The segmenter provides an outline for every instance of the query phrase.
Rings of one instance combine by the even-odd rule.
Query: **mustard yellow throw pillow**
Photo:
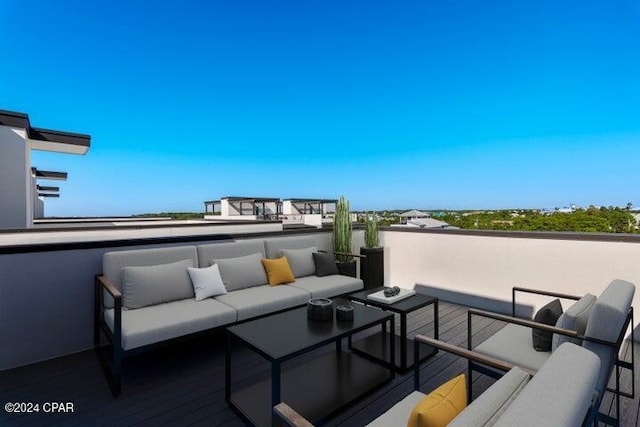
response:
[[[450,423],[467,405],[467,399],[465,375],[462,374],[440,386],[422,399],[414,408],[408,420],[407,427],[443,427]]]
[[[296,281],[286,257],[284,256],[276,259],[262,259],[261,261],[267,274],[269,285],[273,286],[281,284],[290,283]]]

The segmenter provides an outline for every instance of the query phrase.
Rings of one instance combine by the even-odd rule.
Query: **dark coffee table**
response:
[[[434,338],[439,340],[438,325],[438,298],[420,294],[416,294],[412,296],[391,304],[371,300],[366,297],[385,288],[380,288],[365,290],[349,294],[347,299],[370,306],[377,307],[389,312],[398,313],[400,317],[400,336],[396,335],[393,328],[388,333],[384,328],[381,332],[350,344],[350,348],[354,351],[386,363],[390,362],[388,349],[391,335],[393,337],[394,353],[399,353],[399,357],[395,357],[395,364],[398,371],[405,372],[414,365],[414,348],[412,340],[407,338],[407,314],[432,304],[434,308]],[[426,344],[420,343],[420,361],[425,359],[437,353],[437,349]]]
[[[383,366],[342,349],[342,340],[357,332],[376,326],[395,328],[394,315],[368,306],[354,305],[354,321],[308,321],[306,306],[245,322],[227,328],[227,345],[225,375],[225,399],[252,423],[259,426],[273,425],[272,406],[284,401],[306,418],[316,423],[323,421],[351,402],[394,378],[394,353],[389,354],[391,362]],[[237,390],[231,390],[232,353],[234,344],[244,344],[271,363],[271,377]],[[335,343],[335,351],[330,351],[310,360],[288,362],[283,368],[283,363],[330,343]],[[347,302],[336,300],[334,306]]]

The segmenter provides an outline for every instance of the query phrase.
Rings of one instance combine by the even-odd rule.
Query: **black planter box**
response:
[[[336,262],[339,274],[352,277],[357,277],[356,266],[356,262],[357,261],[354,260],[347,262]]]
[[[361,259],[361,272],[360,276],[364,283],[364,289],[372,289],[384,286],[384,248],[382,247],[372,248],[360,247],[360,254],[367,257]]]

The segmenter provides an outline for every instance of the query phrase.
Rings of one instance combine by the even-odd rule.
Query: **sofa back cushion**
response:
[[[118,290],[123,291],[122,272],[124,267],[133,266],[149,266],[170,263],[189,259],[193,261],[193,267],[198,266],[198,258],[195,246],[178,246],[174,247],[168,247],[107,252],[103,256],[103,274],[109,281],[113,283]],[[113,301],[111,297],[107,295],[104,298],[104,304],[106,308],[113,308]]]
[[[267,276],[261,261],[263,257],[263,253],[256,253],[234,258],[212,259],[212,263],[218,264],[225,287],[228,292],[267,284]]]
[[[316,268],[313,256],[313,253],[317,252],[317,247],[314,246],[302,249],[280,249],[280,255],[286,257],[293,273],[296,278],[313,275],[316,273]]]
[[[315,237],[303,236],[297,236],[295,237],[265,239],[264,242],[267,258],[277,258],[281,256],[280,251],[283,249],[303,249],[313,247],[318,247]]]
[[[596,300],[594,295],[587,293],[581,298],[569,307],[566,312],[562,313],[555,324],[556,327],[566,329],[577,331],[580,335],[584,335],[591,310]],[[561,344],[565,342],[572,342],[577,345],[582,345],[582,340],[557,334],[553,334],[552,345],[551,351],[555,351],[559,346]]]
[[[584,336],[612,342],[616,342],[622,331],[623,326],[630,309],[635,290],[635,286],[629,282],[616,279],[611,282],[598,298],[591,311]],[[597,385],[598,392],[602,392],[608,381],[618,349],[602,344],[591,342],[584,340],[583,347],[591,351],[600,357],[601,367]]]
[[[148,266],[130,266],[124,267],[122,272],[123,288],[123,309],[135,309],[166,302],[194,298],[194,290],[187,269],[193,266],[194,262],[191,258],[172,263]]]
[[[208,267],[213,264],[212,260],[217,259],[234,258],[259,253],[263,259],[265,256],[265,250],[264,241],[260,239],[255,240],[236,241],[201,245],[197,246],[198,259],[200,267]]]

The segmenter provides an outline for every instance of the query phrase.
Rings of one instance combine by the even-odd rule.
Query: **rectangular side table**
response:
[[[400,356],[394,359],[396,367],[399,371],[404,372],[411,368],[414,360],[412,340],[407,338],[407,314],[429,305],[434,305],[434,338],[439,340],[438,325],[438,298],[425,295],[417,294],[392,304],[383,303],[367,299],[368,295],[384,289],[384,287],[373,289],[365,290],[346,295],[349,300],[371,306],[400,315],[400,336],[396,335],[394,330],[387,332],[385,328],[380,332],[360,340],[350,343],[350,348],[358,353],[389,364],[389,355],[388,345],[393,338],[394,352]],[[421,342],[420,347],[421,361],[435,354],[439,350]]]

